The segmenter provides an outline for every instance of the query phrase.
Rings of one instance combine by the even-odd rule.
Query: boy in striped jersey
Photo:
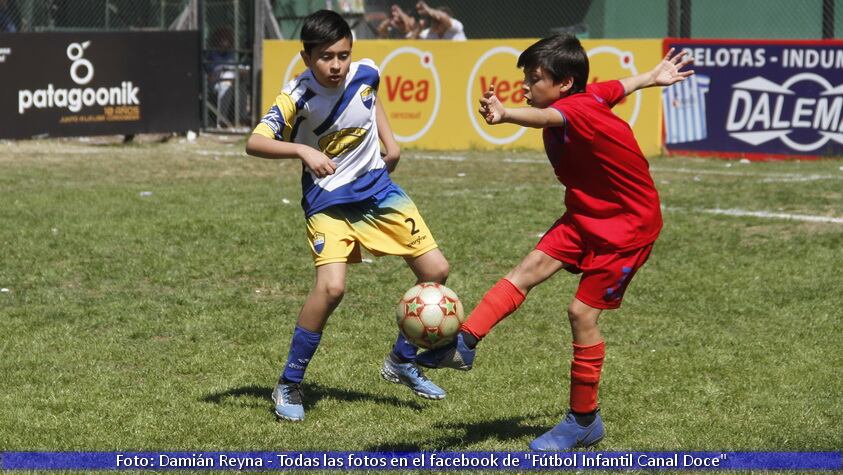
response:
[[[449,266],[414,203],[389,177],[399,159],[400,151],[377,95],[381,72],[370,59],[351,62],[352,36],[348,23],[335,12],[323,10],[306,17],[301,34],[303,49],[301,55],[308,70],[286,85],[247,142],[247,154],[270,159],[299,159],[302,163],[302,206],[304,210],[308,237],[316,270],[316,281],[299,314],[285,367],[273,392],[276,415],[282,419],[298,421],[304,418],[301,385],[305,371],[319,344],[326,321],[344,295],[347,263],[361,262],[360,246],[377,255],[395,255],[403,257],[420,282],[446,282]],[[391,352],[382,363],[381,376],[389,382],[405,384],[419,396],[430,399],[443,399],[446,392],[429,380],[415,362],[417,349],[399,334]],[[383,143],[385,153],[381,155],[379,141]]]

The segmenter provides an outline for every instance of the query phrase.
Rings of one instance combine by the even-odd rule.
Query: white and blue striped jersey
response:
[[[380,154],[380,150],[375,110],[376,92],[379,86],[380,72],[372,60],[365,59],[352,63],[344,84],[336,88],[325,88],[318,83],[310,70],[288,83],[277,97],[274,104],[253,132],[272,139],[305,144],[321,151],[336,163],[335,174],[319,178],[304,166],[302,176],[302,206],[307,217],[333,205],[362,201],[376,194],[392,184]]]
[[[707,138],[706,110],[705,96],[709,89],[710,80],[708,76],[696,74],[670,87],[663,89],[662,93],[665,122],[666,144],[684,143],[703,140]]]

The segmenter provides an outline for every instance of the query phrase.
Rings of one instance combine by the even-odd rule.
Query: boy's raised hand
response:
[[[650,73],[650,80],[652,85],[661,86],[668,86],[682,81],[686,78],[694,74],[694,70],[681,71],[682,68],[693,63],[694,59],[686,54],[689,53],[684,50],[674,55],[675,48],[671,48],[663,59]]]
[[[391,25],[403,33],[406,34],[415,29],[416,25],[416,20],[405,12],[397,5],[393,4],[391,8]]]
[[[416,9],[419,15],[426,16],[430,16],[430,13],[431,9],[427,4],[427,3],[422,0],[421,0],[416,3]]]
[[[493,125],[502,122],[506,110],[495,94],[495,85],[491,84],[488,91],[484,92],[483,96],[480,100],[480,108],[478,111],[489,125]]]

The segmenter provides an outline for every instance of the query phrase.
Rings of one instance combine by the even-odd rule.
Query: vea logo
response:
[[[778,139],[792,150],[800,152],[815,152],[832,140],[843,145],[843,84],[833,85],[825,77],[812,73],[799,73],[779,84],[759,76],[734,84],[725,127],[731,137],[756,146]]]
[[[500,145],[511,143],[519,139],[528,129],[514,124],[505,124],[493,126],[488,126],[477,112],[478,99],[494,84],[497,98],[507,107],[520,107],[524,105],[523,75],[521,71],[513,67],[521,52],[517,49],[507,46],[498,46],[488,50],[477,59],[469,75],[466,92],[466,109],[470,122],[478,134],[489,143]]]
[[[523,72],[513,66],[521,54],[521,50],[507,46],[497,46],[486,51],[475,63],[469,75],[466,96],[466,110],[471,123],[477,133],[488,142],[499,145],[513,143],[525,134],[527,128],[511,124],[488,126],[477,112],[477,99],[494,84],[497,97],[507,107],[524,107]],[[597,82],[617,78],[633,76],[638,74],[633,53],[611,46],[605,45],[592,48],[587,51],[592,73],[588,82]],[[642,96],[640,90],[618,103],[612,110],[627,122],[634,127],[642,105]]]
[[[385,101],[396,140],[400,142],[410,142],[420,139],[429,131],[437,116],[441,101],[442,90],[434,56],[431,52],[412,47],[399,47],[389,53],[382,61],[379,66],[382,76],[380,94],[381,99]]]

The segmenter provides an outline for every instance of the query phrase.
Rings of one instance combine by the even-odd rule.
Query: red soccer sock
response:
[[[505,278],[500,280],[488,291],[463,324],[461,330],[466,331],[480,340],[487,335],[496,324],[516,310],[525,299],[525,295],[512,283]]]
[[[573,360],[571,364],[570,406],[573,411],[579,413],[588,413],[597,409],[597,398],[600,376],[605,354],[605,342],[601,341],[595,345],[585,346],[573,344]]]

